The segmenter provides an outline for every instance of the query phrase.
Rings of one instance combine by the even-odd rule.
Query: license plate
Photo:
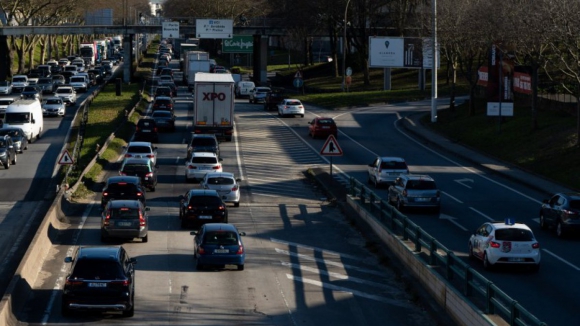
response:
[[[508,261],[513,262],[523,262],[524,260],[524,259],[519,257],[516,257],[512,258],[508,258]]]
[[[225,253],[229,253],[229,250],[227,249],[216,249],[215,248],[214,253],[221,253],[221,254]]]
[[[322,129],[330,129],[330,127],[328,126],[323,126]]]
[[[133,155],[137,158],[142,158],[142,156],[140,155]]]
[[[105,288],[107,287],[107,283],[88,283],[88,287],[99,288]]]
[[[147,133],[151,131],[149,130],[144,130],[141,132],[146,132]]]
[[[205,215],[201,215],[200,214],[199,219],[212,219],[212,216]]]
[[[200,167],[200,170],[209,170],[212,168],[210,167]]]
[[[118,222],[117,224],[118,226],[122,226],[127,227],[132,225],[132,223],[130,222]]]
[[[421,202],[431,201],[430,200],[430,198],[417,198],[414,200]]]

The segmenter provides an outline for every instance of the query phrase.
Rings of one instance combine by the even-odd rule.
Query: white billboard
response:
[[[380,37],[369,37],[369,66],[372,68],[410,68],[419,69],[421,68],[430,69],[432,65],[432,57],[431,40],[427,38]],[[440,62],[438,59],[438,67]]]
[[[162,25],[162,38],[179,38],[179,22],[163,22]]]
[[[222,39],[229,39],[233,37],[233,20],[229,19],[196,19],[196,37],[199,38]]]

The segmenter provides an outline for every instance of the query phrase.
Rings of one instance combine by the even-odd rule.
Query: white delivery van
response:
[[[19,99],[7,106],[4,118],[4,127],[12,126],[21,128],[24,132],[29,142],[32,142],[34,138],[40,139],[43,128],[43,115],[40,101],[36,99]]]
[[[255,83],[251,81],[238,81],[236,85],[235,93],[236,97],[247,96],[249,97],[250,93],[250,91],[254,89],[255,87]]]

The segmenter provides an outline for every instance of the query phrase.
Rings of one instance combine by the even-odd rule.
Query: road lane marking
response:
[[[449,197],[457,202],[461,204],[463,204],[463,202],[462,201],[458,199],[446,192],[442,191],[440,192],[442,193]]]
[[[453,180],[456,182],[470,189],[472,189],[472,187],[465,184],[467,182],[474,183],[473,179],[463,178],[465,179],[459,179]]]
[[[492,222],[496,220],[492,218],[480,211],[472,207],[470,207],[468,208],[475,212],[479,214],[485,218]]]
[[[234,142],[236,154],[237,164],[239,176],[240,180],[244,180],[243,172],[242,167],[242,161],[239,148],[238,137],[237,125],[234,120],[234,133],[235,137],[232,138],[234,138]]]
[[[440,214],[439,218],[443,220],[447,220],[458,227],[464,231],[468,231],[469,230],[454,220],[458,219],[449,215],[444,214]]]
[[[270,241],[290,246],[294,246],[295,247],[308,249],[319,252],[332,255],[343,257],[355,260],[361,261],[364,260],[357,256],[341,253],[316,247],[305,245],[300,244],[293,242],[281,240],[280,239],[270,238]]]
[[[369,299],[385,303],[390,305],[408,309],[412,308],[412,305],[405,303],[400,300],[389,299],[381,296],[374,295],[359,291],[322,282],[291,275],[286,273],[287,278],[294,281],[309,284],[328,289],[335,291],[347,293],[360,297]]]

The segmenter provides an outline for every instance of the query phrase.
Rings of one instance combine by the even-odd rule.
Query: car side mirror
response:
[[[194,235],[194,236],[198,234],[198,231],[192,231],[191,230],[190,235]]]
[[[129,261],[130,264],[137,264],[137,259],[135,258],[130,258]]]
[[[73,261],[72,257],[68,256],[70,257],[65,257],[64,261],[65,263],[69,263],[73,262]]]
[[[239,232],[239,235],[242,236],[246,236],[246,232]]]
[[[238,178],[234,180],[237,182],[241,182],[241,180],[242,179]]]
[[[36,120],[35,122],[35,119],[33,119],[31,120],[32,124],[35,124]]]
[[[157,150],[159,148],[157,147],[153,147],[154,150]]]
[[[145,211],[150,211],[150,207],[145,207]]]

